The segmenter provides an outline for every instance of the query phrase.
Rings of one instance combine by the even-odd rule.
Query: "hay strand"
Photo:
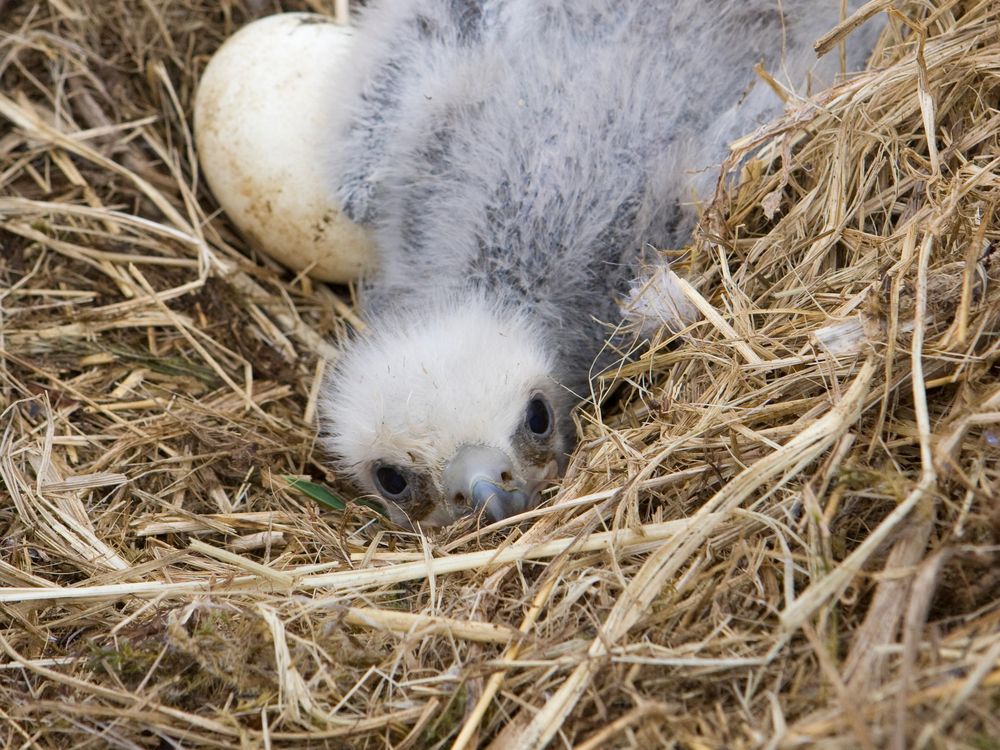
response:
[[[360,322],[353,289],[320,286],[257,255],[221,214],[198,173],[188,124],[198,76],[221,41],[254,17],[280,9],[344,13],[340,1],[0,0],[0,743],[21,747],[580,747],[991,747],[1000,732],[1000,387],[1000,9],[994,0],[868,3],[816,43],[829,51],[873,14],[890,19],[871,69],[805,101],[790,97],[788,113],[737,141],[673,284],[703,316],[594,380],[602,408],[587,403],[577,413],[580,440],[566,477],[539,508],[481,529],[474,522],[426,535],[391,528],[344,485],[317,447],[316,405],[326,364]],[[322,484],[347,503],[343,512],[323,508],[288,485],[287,475]]]

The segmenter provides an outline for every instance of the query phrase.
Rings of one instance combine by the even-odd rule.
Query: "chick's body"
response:
[[[358,45],[357,88],[333,158],[339,197],[348,216],[375,229],[380,268],[365,286],[365,306],[374,334],[350,346],[329,384],[325,410],[332,449],[360,486],[381,496],[398,522],[446,523],[477,508],[499,518],[535,503],[538,487],[558,471],[572,436],[567,412],[595,368],[607,363],[607,327],[621,319],[619,302],[638,273],[644,247],[675,247],[688,241],[693,224],[692,199],[713,184],[728,143],[779,111],[782,102],[751,69],[758,62],[798,91],[810,70],[829,82],[838,68],[834,58],[817,65],[810,44],[839,20],[840,0],[704,0],[411,0],[378,3],[363,15]],[[493,457],[463,473],[469,446],[486,447]],[[865,38],[852,46],[848,66],[859,68],[869,45]],[[550,418],[539,419],[539,400]]]

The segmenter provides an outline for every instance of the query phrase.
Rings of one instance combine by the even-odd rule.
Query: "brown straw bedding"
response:
[[[285,475],[305,476],[349,497],[316,448],[315,398],[323,364],[358,322],[350,294],[295,278],[250,251],[231,229],[199,177],[189,129],[193,91],[209,55],[232,30],[279,5],[256,0],[0,0],[0,585],[0,742],[9,748],[268,747],[648,747],[1000,748],[1000,31],[997,2],[870,2],[873,10],[894,9],[873,70],[792,107],[786,116],[737,145],[731,164],[743,163],[738,186],[720,188],[680,269],[705,319],[594,384],[606,403],[579,411],[581,440],[565,480],[532,518],[479,531],[468,525],[421,537],[389,528],[365,505],[332,512],[288,485]],[[283,2],[280,9],[333,11],[331,1]]]

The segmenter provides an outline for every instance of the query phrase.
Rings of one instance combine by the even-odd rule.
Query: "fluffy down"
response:
[[[815,61],[811,43],[839,20],[840,0],[395,0],[372,4],[361,20],[353,93],[342,128],[332,138],[331,166],[341,204],[352,219],[375,229],[380,270],[364,284],[364,304],[373,335],[354,341],[333,370],[322,409],[329,449],[358,486],[383,501],[398,524],[444,524],[473,511],[498,519],[534,505],[542,483],[562,467],[573,438],[568,410],[585,393],[592,372],[611,363],[608,335],[621,320],[621,302],[634,290],[649,248],[677,247],[688,241],[694,220],[690,204],[713,183],[729,142],[778,112],[782,102],[751,70],[758,61],[794,92],[833,80],[838,60]],[[877,29],[856,33],[848,57],[849,68],[861,66]]]
[[[482,298],[436,304],[416,318],[399,317],[387,320],[372,336],[358,341],[343,357],[323,405],[332,430],[328,438],[347,467],[355,467],[355,481],[360,487],[386,501],[376,479],[377,467],[392,466],[408,474],[406,500],[390,498],[389,508],[397,522],[440,526],[472,511],[470,492],[460,501],[445,486],[443,468],[466,445],[508,446],[523,427],[523,408],[531,394],[540,394],[562,414],[568,414],[568,396],[551,375],[556,370],[552,353],[543,346],[544,333],[522,310],[498,308]],[[529,451],[511,451],[511,474],[524,478],[525,490],[534,495],[548,479],[554,478],[568,449],[571,424],[555,425],[545,460],[529,461]],[[463,371],[455,372],[455,362],[462,363]]]

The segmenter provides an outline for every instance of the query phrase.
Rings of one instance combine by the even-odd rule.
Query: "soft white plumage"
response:
[[[565,430],[552,440],[558,445],[549,460],[536,464],[523,460],[524,452],[509,450],[511,436],[517,434],[530,393],[540,393],[552,404],[561,406],[568,397],[551,376],[555,369],[552,353],[546,350],[544,333],[523,313],[497,314],[494,306],[484,300],[463,300],[461,304],[445,302],[412,319],[383,320],[381,328],[355,345],[339,369],[336,377],[351,388],[336,388],[325,406],[326,414],[341,430],[336,439],[336,450],[346,465],[372,467],[356,476],[357,484],[376,495],[381,495],[371,463],[374,455],[376,466],[411,467],[444,467],[466,444],[508,448],[511,475],[524,478],[529,497],[556,474],[567,446]],[[467,491],[465,501],[440,491],[427,472],[415,472],[407,478],[416,492],[404,512],[425,525],[444,525],[472,509],[472,493]],[[455,362],[462,362],[462,372],[455,372]]]
[[[594,370],[611,362],[605,341],[647,257],[645,248],[684,245],[693,225],[692,196],[712,183],[728,142],[778,111],[781,101],[751,70],[757,61],[798,91],[815,62],[810,43],[839,19],[838,0],[414,0],[375,4],[362,18],[355,94],[343,130],[335,135],[333,167],[342,205],[351,219],[374,227],[380,270],[366,285],[364,302],[373,333],[348,346],[327,385],[323,409],[328,445],[355,484],[379,497],[399,524],[441,525],[473,511],[502,518],[536,503],[539,487],[562,467],[573,435],[569,412]],[[873,31],[848,55],[851,67],[861,64]],[[828,82],[836,70],[836,59],[815,69]]]

